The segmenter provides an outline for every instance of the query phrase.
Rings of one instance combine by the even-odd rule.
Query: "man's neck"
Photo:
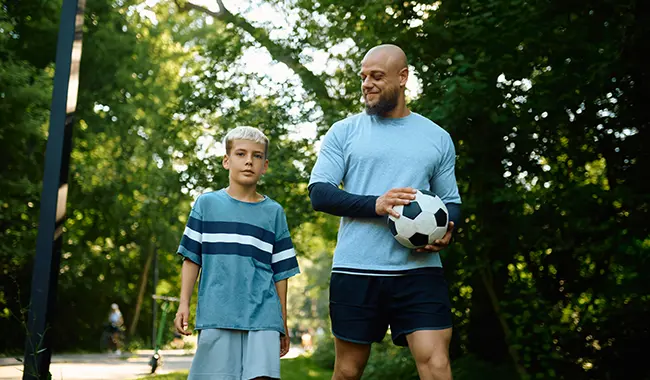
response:
[[[390,111],[380,115],[381,116],[385,118],[402,118],[408,116],[411,112],[408,108],[403,102],[399,102],[397,106]]]
[[[226,188],[226,192],[233,198],[243,202],[255,203],[260,201],[264,198],[256,192],[256,185],[248,186],[244,186],[231,182],[229,186]]]

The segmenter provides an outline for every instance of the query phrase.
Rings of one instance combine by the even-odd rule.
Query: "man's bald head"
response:
[[[366,64],[375,63],[383,64],[385,69],[398,72],[407,67],[407,60],[406,55],[400,47],[390,44],[382,44],[384,45],[379,45],[372,48],[367,52],[362,61],[362,65]]]
[[[402,110],[405,105],[405,97],[404,93],[408,77],[408,69],[406,56],[403,50],[396,45],[387,44],[374,47],[367,52],[362,61],[360,74],[362,81],[362,89],[366,106],[366,113],[371,114],[388,115],[397,107]]]

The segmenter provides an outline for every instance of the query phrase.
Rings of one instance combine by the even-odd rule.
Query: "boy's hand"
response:
[[[177,332],[184,335],[188,336],[192,334],[191,330],[188,329],[189,313],[189,305],[180,305],[176,315],[174,322],[175,327]]]
[[[290,345],[290,339],[288,335],[281,335],[280,340],[280,357],[282,357],[286,355],[289,351]]]

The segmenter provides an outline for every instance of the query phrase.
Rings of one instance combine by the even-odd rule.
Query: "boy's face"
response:
[[[250,186],[256,184],[259,179],[266,171],[268,167],[268,161],[265,157],[265,148],[264,144],[254,142],[247,140],[236,140],[232,140],[232,145],[229,153],[224,156],[223,165],[225,169],[229,170],[229,176],[231,181],[244,186]]]

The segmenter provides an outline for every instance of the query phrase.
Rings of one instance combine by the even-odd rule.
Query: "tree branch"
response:
[[[259,43],[267,49],[273,59],[286,65],[299,76],[306,91],[315,97],[323,108],[332,100],[327,91],[327,87],[322,79],[313,73],[302,64],[297,57],[298,51],[279,44],[273,41],[265,29],[256,27],[251,24],[244,18],[238,15],[233,14],[226,9],[221,0],[217,0],[220,10],[216,12],[188,1],[175,0],[179,10],[184,11],[194,10],[213,17],[225,23],[231,23],[240,29],[245,31]]]

